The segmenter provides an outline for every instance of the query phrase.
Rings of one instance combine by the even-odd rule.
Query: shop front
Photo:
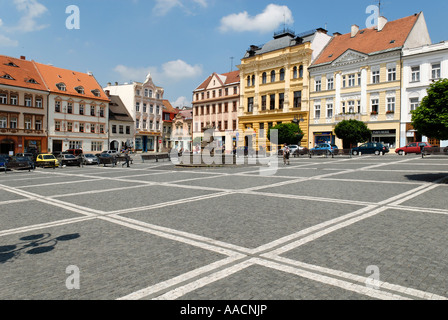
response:
[[[397,130],[393,129],[394,130],[387,129],[383,130],[373,130],[371,131],[372,135],[371,142],[381,143],[391,149],[396,149],[397,147]]]
[[[327,143],[333,145],[335,145],[336,136],[332,133],[334,132],[314,132],[314,139],[315,145],[317,145],[323,143]]]
[[[31,153],[36,154],[44,152],[47,152],[47,142],[45,137],[38,137],[16,136],[4,136],[0,138],[0,154],[10,154],[11,151],[13,154],[22,153]]]
[[[158,152],[157,147],[158,141],[158,137],[153,135],[140,135],[142,136],[137,136],[135,139],[135,151],[144,153],[151,152]]]

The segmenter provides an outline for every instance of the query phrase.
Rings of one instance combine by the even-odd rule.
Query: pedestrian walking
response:
[[[290,165],[290,149],[285,143],[285,146],[283,150],[283,156],[284,164],[286,165]]]
[[[130,166],[130,150],[128,149],[126,149],[125,154],[125,161],[122,165],[122,167],[125,165],[127,165],[128,169]]]

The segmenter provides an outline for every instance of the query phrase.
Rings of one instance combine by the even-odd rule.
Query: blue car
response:
[[[314,149],[313,147],[310,151],[310,155],[337,155],[339,150],[337,146],[329,144],[330,143],[320,143],[322,144],[318,144]]]
[[[2,170],[6,171],[7,169],[7,165],[9,160],[9,156],[4,155],[0,155],[0,170]]]

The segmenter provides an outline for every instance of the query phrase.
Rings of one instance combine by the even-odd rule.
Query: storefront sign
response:
[[[394,135],[396,134],[396,130],[374,130],[373,132],[372,130],[372,135]]]
[[[317,136],[330,136],[334,133],[330,132],[315,132],[314,135]]]

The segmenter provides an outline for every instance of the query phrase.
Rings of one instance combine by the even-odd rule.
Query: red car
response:
[[[399,148],[395,151],[397,154],[402,155],[411,154],[409,153],[421,154],[422,148],[432,148],[432,147],[429,143],[425,142],[413,142],[415,143],[411,143],[405,147]]]

